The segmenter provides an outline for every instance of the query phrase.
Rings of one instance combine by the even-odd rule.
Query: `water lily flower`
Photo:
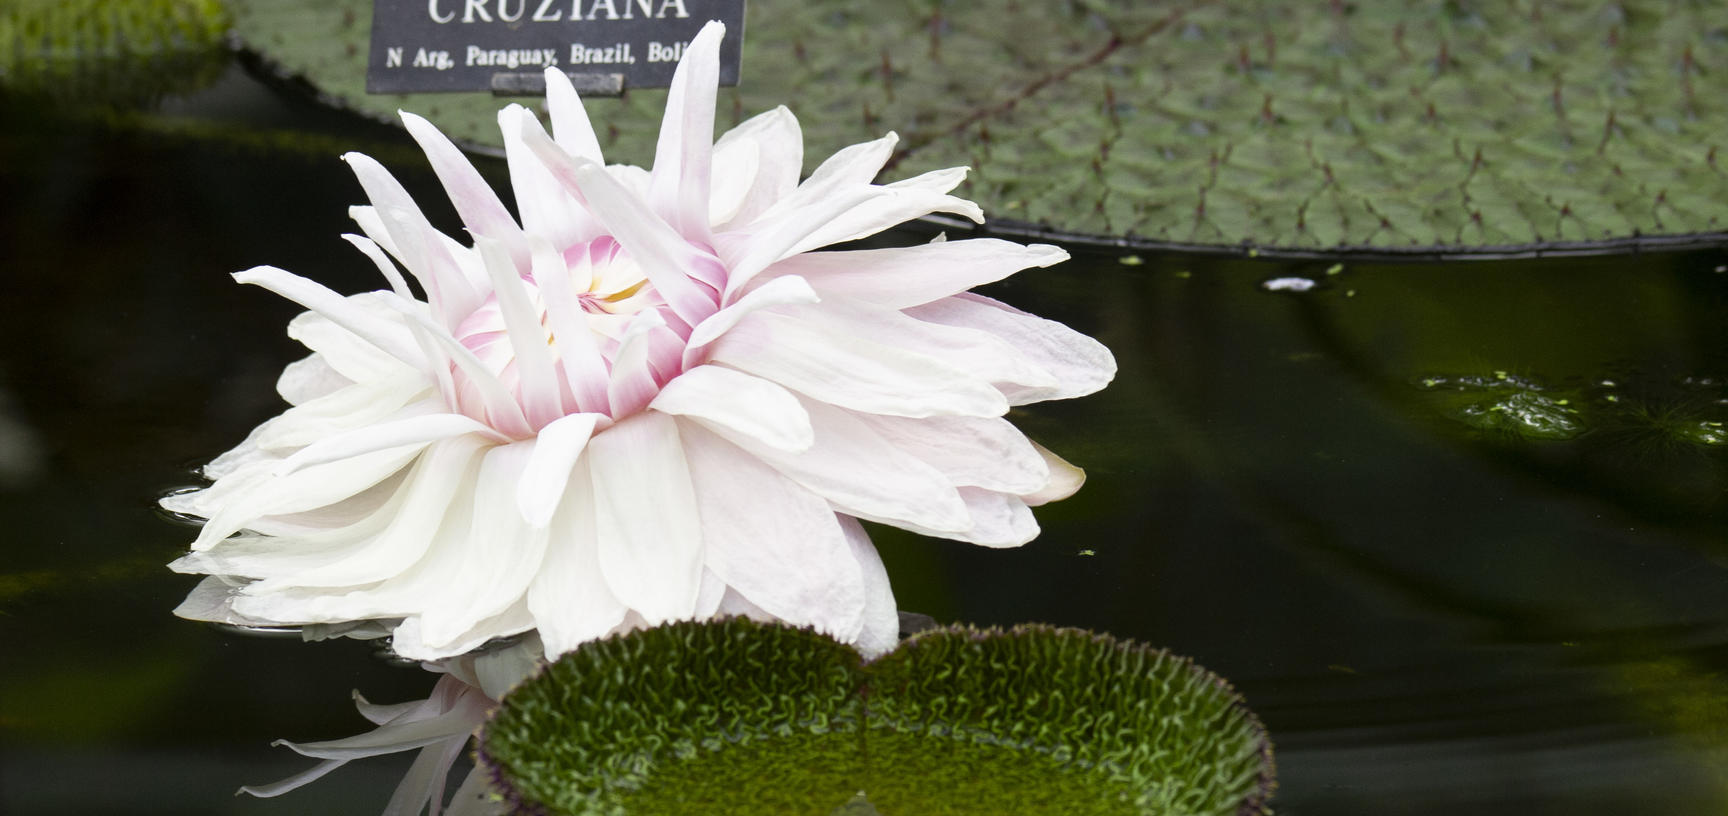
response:
[[[356,692],[353,697],[361,714],[378,728],[353,737],[310,743],[276,742],[301,754],[322,761],[303,772],[271,784],[241,787],[241,792],[264,798],[279,796],[311,783],[354,760],[414,750],[419,752],[384,811],[387,816],[417,814],[429,809],[431,816],[491,816],[502,811],[490,789],[487,775],[476,766],[449,799],[447,810],[445,796],[449,772],[476,731],[505,692],[542,666],[539,645],[531,636],[508,647],[423,665],[426,669],[441,675],[428,699],[388,705],[373,704]]]
[[[366,155],[345,156],[372,203],[351,211],[365,236],[344,236],[375,263],[390,290],[345,296],[280,269],[260,267],[235,275],[307,307],[288,330],[314,353],[284,370],[277,389],[292,406],[204,469],[213,485],[163,500],[165,508],[207,520],[177,570],[203,574],[220,600],[182,608],[187,617],[289,625],[382,621],[399,655],[427,661],[460,655],[498,637],[537,629],[550,658],[612,631],[733,612],[813,626],[872,655],[894,644],[898,622],[888,578],[858,519],[992,547],[1020,546],[1039,532],[1029,507],[1072,494],[1083,474],[1027,439],[1002,417],[1011,405],[1090,394],[1114,377],[1115,361],[1099,342],[967,289],[1067,258],[1060,248],[987,239],[815,252],[936,211],[983,220],[977,205],[949,194],[965,170],[940,170],[882,186],[872,182],[896,145],[894,135],[841,150],[800,183],[802,138],[792,113],[778,107],[712,139],[721,25],[712,22],[692,41],[675,73],[651,171],[603,163],[595,132],[566,76],[547,71],[550,136],[531,112],[513,104],[499,114],[518,220],[452,143],[421,117],[403,113],[471,236],[471,246],[436,231],[398,182]]]

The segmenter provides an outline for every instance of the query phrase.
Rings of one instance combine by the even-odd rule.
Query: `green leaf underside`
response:
[[[853,649],[811,632],[734,619],[715,623],[678,623],[584,646],[510,694],[483,732],[481,754],[503,791],[530,813],[537,806],[556,814],[978,814],[1227,814],[1260,812],[1271,785],[1270,749],[1264,731],[1225,683],[1181,658],[1090,633],[1039,626],[983,631],[951,626],[920,634],[880,660],[864,666]]]
[[[755,0],[748,5],[742,85],[721,91],[720,126],[784,103],[800,116],[811,161],[891,129],[904,137],[887,179],[959,164],[975,169],[963,192],[993,216],[1068,232],[1122,235],[1157,242],[1319,250],[1349,246],[1452,251],[1718,233],[1728,229],[1728,101],[1718,78],[1728,74],[1728,8],[1725,0],[1551,0],[1510,3],[1386,3],[1236,2],[1149,3],[899,0],[861,5],[848,0]],[[344,105],[386,118],[399,108],[426,115],[461,141],[497,147],[496,100],[487,94],[366,95],[363,90],[371,4],[358,0],[293,3],[233,0],[237,30],[248,45]],[[640,90],[588,103],[610,160],[646,165],[666,92]]]

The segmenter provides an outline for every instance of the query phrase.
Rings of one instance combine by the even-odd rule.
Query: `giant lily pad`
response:
[[[483,731],[480,755],[503,793],[521,812],[560,814],[956,814],[1263,814],[1273,783],[1271,749],[1263,727],[1224,681],[1178,656],[1089,632],[1033,625],[999,631],[946,626],[920,633],[875,662],[863,663],[854,649],[809,631],[734,619],[718,622],[673,624],[591,644],[567,656],[508,694]]]
[[[1546,0],[1536,4],[1452,2],[1323,3],[1291,1],[1161,3],[896,0],[860,5],[849,0],[752,0],[748,6],[742,85],[721,101],[723,123],[785,103],[802,118],[811,158],[895,129],[903,138],[891,175],[965,164],[975,169],[964,193],[980,201],[1002,229],[1124,244],[1296,253],[1341,251],[1448,256],[1684,246],[1728,243],[1728,104],[1719,80],[1728,73],[1728,3],[1723,0]],[[470,144],[496,147],[495,100],[484,94],[367,96],[363,89],[371,4],[365,0],[232,0],[238,33],[283,73],[303,77],[337,103],[385,118],[401,107],[424,114]],[[647,163],[665,92],[640,90],[588,106],[613,160]]]
[[[0,90],[40,94],[54,99],[129,104],[148,102],[167,92],[191,90],[219,76],[227,60],[222,41],[229,22],[221,0],[10,0],[0,11]]]

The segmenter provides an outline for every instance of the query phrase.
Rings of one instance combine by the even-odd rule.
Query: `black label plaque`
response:
[[[492,91],[503,93],[543,93],[543,67],[556,66],[574,78],[580,92],[617,93],[621,88],[667,87],[686,45],[709,20],[721,20],[727,27],[720,51],[720,85],[738,84],[745,0],[375,0],[366,90],[373,93]]]

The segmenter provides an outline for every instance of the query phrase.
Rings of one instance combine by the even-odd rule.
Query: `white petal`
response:
[[[383,166],[364,154],[350,153],[343,156],[373,203],[372,213],[384,231],[383,236],[372,231],[369,217],[360,221],[362,228],[400,261],[420,282],[444,325],[451,328],[480,305],[483,277],[466,273],[445,242],[448,238],[435,230],[405,189]]]
[[[344,461],[312,466],[283,477],[261,480],[250,489],[234,497],[209,518],[192,547],[195,551],[205,549],[264,516],[301,512],[329,506],[363,491],[400,470],[424,448],[420,443],[368,453]]]
[[[714,109],[719,69],[719,47],[726,27],[717,21],[709,21],[690,41],[676,67],[669,89],[652,172],[650,200],[656,211],[684,237],[706,241],[709,234],[708,216]]]
[[[700,419],[752,438],[778,450],[796,452],[807,449],[814,441],[808,415],[795,396],[775,383],[715,364],[691,369],[668,383],[648,406],[655,411]]]
[[[706,563],[718,578],[758,606],[778,618],[799,625],[812,625],[846,643],[856,638],[861,625],[865,601],[863,578],[834,514],[828,503],[737,447],[700,428],[685,424],[682,436],[702,520]]]
[[[1110,351],[1100,343],[1059,323],[1028,314],[991,299],[967,293],[906,310],[906,314],[928,322],[986,331],[1009,343],[1027,360],[1056,377],[1060,384],[1052,388],[1003,388],[1004,392],[1015,405],[1044,400],[1070,398],[1093,393],[1107,385],[1116,374],[1116,363]]]
[[[436,601],[421,612],[422,637],[429,646],[446,646],[482,621],[504,611],[524,596],[544,557],[548,531],[527,526],[515,504],[518,487],[533,447],[527,444],[495,446],[485,453],[472,497],[474,512],[459,581],[445,588]]]
[[[549,243],[537,236],[530,236],[534,274],[546,307],[546,313],[559,353],[559,362],[580,411],[593,413],[606,411],[610,404],[606,394],[609,372],[572,286],[569,269],[562,255]],[[583,264],[588,264],[587,253],[582,253]]]
[[[793,318],[769,310],[754,312],[710,346],[711,359],[767,379],[821,401],[864,412],[905,416],[961,415],[998,416],[1006,412],[1007,402],[991,384],[941,359],[909,351],[868,338],[840,331],[827,323]]]
[[[398,111],[407,130],[423,150],[464,224],[473,234],[497,241],[507,250],[519,269],[526,271],[528,262],[527,249],[522,231],[495,192],[457,147],[440,131],[424,118],[406,111]]]
[[[696,365],[707,346],[751,313],[764,308],[795,303],[816,303],[819,299],[810,286],[799,277],[787,275],[756,288],[703,321],[693,329],[687,343],[683,361],[686,367]]]
[[[517,494],[518,509],[527,523],[536,528],[545,527],[551,520],[571,478],[573,470],[597,424],[605,416],[591,413],[566,415],[542,428],[532,444],[533,451],[523,471]]]
[[[439,413],[426,415],[417,415],[370,425],[323,439],[304,448],[277,464],[273,472],[275,476],[286,476],[302,468],[346,459],[372,452],[405,445],[428,443],[472,432],[499,442],[507,441],[488,426],[464,415]]]
[[[801,454],[780,451],[719,425],[704,423],[704,427],[752,454],[797,483],[827,500],[840,512],[898,525],[913,524],[921,528],[960,532],[972,526],[970,516],[954,487],[941,472],[895,447],[847,411],[810,400],[801,400],[814,429],[814,444]]]
[[[594,494],[588,466],[583,462],[572,474],[553,520],[545,560],[529,588],[528,605],[545,646],[547,659],[552,660],[586,642],[605,635],[624,620],[627,608],[612,592],[601,570],[594,506]]]
[[[729,229],[748,224],[796,188],[802,171],[803,151],[801,132],[795,116],[783,105],[746,120],[719,138],[715,145],[713,206],[710,215],[716,225]],[[747,168],[737,168],[721,159],[721,154],[730,152],[736,144],[752,144],[752,164]]]
[[[1077,492],[1084,483],[1086,478],[1084,471],[1068,462],[1037,443],[1032,441],[1033,448],[1044,458],[1050,475],[1047,483],[1038,490],[1021,496],[1022,500],[1029,506],[1039,506],[1049,502],[1065,499]]]
[[[855,299],[894,309],[906,309],[997,281],[1029,267],[1046,267],[1067,259],[1069,254],[1059,248],[1043,244],[1025,245],[989,238],[930,243],[909,247],[803,253],[778,262],[765,272],[764,276],[797,275],[805,278],[819,296]]]
[[[702,572],[693,618],[697,620],[704,620],[714,617],[718,612],[728,591],[727,585],[712,570],[705,567]]]
[[[286,365],[275,386],[278,394],[291,405],[296,405],[334,392],[355,382],[337,372],[322,355],[316,353]]]
[[[414,295],[408,286],[406,281],[385,252],[375,240],[361,235],[345,234],[341,237],[357,248],[370,259],[398,296],[408,299],[414,299]]]
[[[589,160],[598,163],[603,163],[601,149],[591,123],[569,77],[557,68],[548,67],[545,72],[547,87],[547,103],[556,143],[572,156]]]
[[[509,258],[500,244],[482,236],[476,236],[476,245],[485,263],[514,357],[522,411],[531,427],[538,428],[564,414],[548,342],[549,338],[541,323],[539,311],[532,303],[518,269],[529,269],[527,243],[521,247],[524,257],[520,267]]]
[[[396,415],[437,412],[442,408],[426,389],[425,379],[415,371],[399,375],[356,383],[331,393],[296,405],[257,428],[256,445],[268,451],[286,451],[306,446],[334,435],[370,425]]]
[[[446,787],[448,772],[457,757],[467,745],[468,739],[452,739],[423,747],[398,785],[383,812],[383,816],[419,816],[431,800],[441,798]],[[433,811],[435,816],[439,810],[435,807]]]
[[[252,586],[252,595],[299,587],[357,587],[389,579],[404,572],[421,559],[444,522],[451,504],[470,499],[459,491],[472,489],[479,459],[491,445],[479,436],[446,440],[429,447],[414,466],[405,483],[397,490],[397,504],[380,510],[384,523],[376,531],[355,530],[360,545],[338,557],[326,557],[322,563],[273,577]],[[224,565],[238,574],[251,574],[254,564],[218,550],[211,555],[228,558]],[[292,543],[294,550],[318,542]],[[291,549],[290,542],[278,542],[280,549]]]
[[[971,486],[1015,494],[1029,494],[1044,488],[1050,481],[1050,471],[1039,451],[1008,420],[992,417],[934,417],[922,419],[861,415],[860,419],[900,449],[932,465],[957,486]]]
[[[587,458],[592,472],[601,570],[616,596],[652,624],[691,617],[694,610],[702,562],[702,538],[695,496],[674,419],[658,412],[646,412],[627,418],[590,440]]]
[[[424,661],[440,661],[466,654],[496,639],[528,632],[534,627],[533,619],[528,611],[525,600],[519,600],[503,612],[478,622],[470,629],[444,642],[435,644],[426,642],[421,630],[422,618],[418,616],[407,617],[392,633],[391,648],[398,655],[408,659]]]
[[[866,659],[873,659],[891,650],[898,644],[899,626],[898,610],[884,565],[862,526],[857,520],[842,516],[838,518],[852,554],[859,564],[865,588],[865,607],[862,617],[862,628],[854,644]]]
[[[260,266],[232,276],[238,283],[259,285],[322,315],[349,332],[410,367],[418,369],[425,365],[425,358],[401,329],[400,323],[388,320],[373,312],[359,307],[350,300],[311,280],[274,267]]]
[[[524,231],[531,241],[537,238],[559,247],[572,246],[597,235],[597,224],[554,179],[547,175],[543,166],[521,139],[521,129],[525,127],[539,127],[538,121],[526,108],[513,104],[498,112],[498,121],[503,138],[510,184],[515,196]]]
[[[239,792],[260,798],[272,798],[292,791],[319,779],[346,764],[348,760],[326,760],[306,770],[279,781],[263,785],[243,786]]]

